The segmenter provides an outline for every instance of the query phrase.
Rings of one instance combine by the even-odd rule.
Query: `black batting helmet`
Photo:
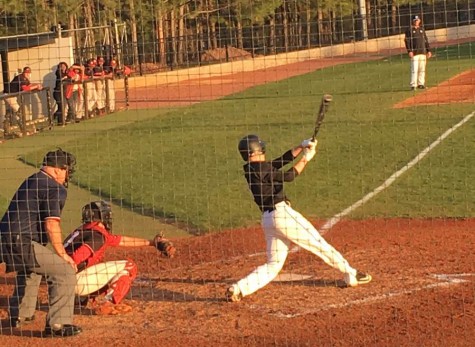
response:
[[[111,205],[107,202],[102,200],[100,201],[96,201],[85,205],[82,209],[82,219],[83,223],[90,223],[96,221],[101,222],[109,232],[112,230],[112,212]]]
[[[257,135],[247,135],[239,141],[238,149],[243,159],[243,160],[247,161],[249,160],[249,156],[253,153],[260,152],[264,154],[265,152],[265,142],[260,139]]]

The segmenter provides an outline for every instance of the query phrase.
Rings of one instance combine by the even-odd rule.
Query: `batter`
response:
[[[238,301],[264,287],[276,277],[282,268],[289,252],[290,243],[293,243],[321,258],[327,264],[343,273],[346,285],[352,287],[368,283],[373,279],[370,275],[359,271],[350,266],[340,253],[327,243],[310,222],[299,213],[292,209],[289,202],[284,193],[284,182],[291,182],[303,171],[307,164],[314,156],[316,152],[317,141],[305,140],[298,146],[286,152],[282,156],[271,161],[266,161],[265,150],[265,143],[256,135],[248,135],[240,140],[238,148],[243,160],[247,162],[243,167],[245,176],[256,203],[262,212],[261,221],[265,236],[266,242],[267,263],[258,267],[247,276],[229,287],[226,291],[226,298],[231,301]],[[281,168],[295,160],[303,151],[303,154],[296,164],[286,171]]]

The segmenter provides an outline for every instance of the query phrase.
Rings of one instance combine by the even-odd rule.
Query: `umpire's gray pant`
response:
[[[10,317],[24,319],[34,315],[37,303],[38,292],[42,277],[45,276],[48,286],[49,304],[49,308],[46,320],[46,326],[51,326],[55,324],[72,324],[73,320],[74,305],[76,278],[76,273],[72,266],[52,251],[36,242],[32,242],[35,256],[38,266],[30,269],[26,272],[18,272],[16,279],[16,285],[12,296],[10,300]]]

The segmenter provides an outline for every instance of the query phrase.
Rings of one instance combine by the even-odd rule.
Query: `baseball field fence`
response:
[[[92,201],[104,200],[112,203],[113,234],[149,239],[161,232],[175,244],[178,253],[171,260],[160,255],[154,247],[114,247],[106,251],[105,260],[134,259],[139,271],[124,301],[105,315],[76,306],[74,320],[85,332],[66,341],[73,346],[259,346],[472,346],[475,336],[475,1],[309,1],[289,0],[267,1],[70,1],[33,3],[27,0],[8,0],[1,6],[0,43],[4,85],[25,65],[33,69],[32,82],[44,84],[42,91],[0,95],[3,130],[0,137],[0,219],[23,180],[41,168],[44,154],[59,147],[77,156],[77,164],[60,221],[64,237],[81,224],[81,208]],[[266,261],[266,239],[260,224],[262,216],[247,185],[238,148],[239,139],[254,133],[266,142],[266,159],[276,158],[312,136],[322,96],[332,96],[317,135],[317,154],[294,181],[285,183],[285,193],[293,208],[304,216],[355,268],[372,274],[373,282],[353,288],[344,288],[343,275],[312,254],[290,244],[286,263],[274,281],[238,302],[227,302],[224,290]],[[66,122],[67,103],[62,102],[61,119],[53,118],[58,110],[53,98],[56,65],[61,61],[79,64],[99,56],[117,60],[120,68],[130,68],[130,75],[104,79],[101,102],[94,81],[78,82],[82,90],[76,106],[79,122]],[[41,283],[35,322],[18,330],[6,324],[16,276],[0,269],[0,346],[29,345],[64,346],[64,339],[39,339],[48,308],[47,280]],[[421,16],[432,54],[427,60],[424,89],[410,89],[410,60],[403,38],[413,15]],[[12,114],[7,108],[6,98],[18,98],[22,111]],[[103,101],[105,113],[97,113]]]

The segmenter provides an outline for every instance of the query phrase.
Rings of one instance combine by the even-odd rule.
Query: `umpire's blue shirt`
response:
[[[24,271],[36,264],[32,250],[31,242],[34,241],[44,245],[48,244],[48,237],[44,228],[44,224],[47,219],[59,219],[67,197],[67,191],[65,187],[43,171],[39,171],[25,180],[18,189],[11,201],[7,210],[0,223],[0,231],[3,259],[7,264],[7,271]]]

